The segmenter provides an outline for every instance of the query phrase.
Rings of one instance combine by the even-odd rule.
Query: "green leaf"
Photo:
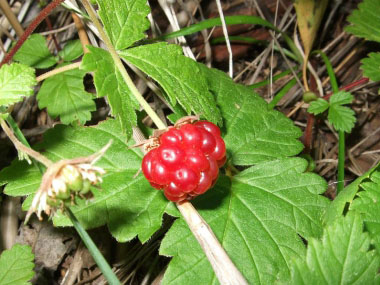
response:
[[[130,49],[120,52],[120,55],[129,62],[136,66],[159,83],[168,95],[173,106],[177,102],[189,113],[192,111],[215,123],[221,123],[221,117],[212,94],[208,90],[207,83],[201,72],[197,63],[191,59],[183,56],[181,47],[174,45],[170,45],[166,43],[159,43],[155,44],[145,45]]]
[[[330,104],[344,105],[345,104],[351,104],[354,98],[349,92],[343,91],[339,91],[331,96],[329,100]]]
[[[341,131],[339,130],[346,132],[346,133],[350,133],[356,122],[355,113],[352,109],[335,104],[331,104],[329,109],[328,116],[328,121],[333,125],[336,130]]]
[[[361,68],[363,69],[363,75],[369,78],[373,81],[380,81],[380,53],[370,53],[368,58],[364,58],[361,62],[362,64]]]
[[[145,0],[97,0],[99,7],[99,15],[104,25],[106,31],[116,49],[121,50],[127,48],[137,41],[143,39],[145,36],[144,32],[150,27],[149,22],[146,17],[151,12]]]
[[[45,155],[53,161],[57,161],[61,159],[87,156],[94,153],[107,144],[109,140],[113,140],[111,147],[96,164],[106,170],[102,185],[100,190],[94,189],[94,199],[90,201],[79,200],[78,205],[70,207],[85,228],[92,228],[107,224],[111,232],[119,242],[129,241],[137,235],[142,242],[147,241],[155,231],[161,227],[163,213],[170,210],[172,214],[176,211],[173,203],[167,201],[162,192],[152,188],[141,173],[137,176],[141,167],[142,153],[136,148],[128,148],[135,143],[131,140],[130,145],[126,144],[127,138],[122,132],[120,122],[110,119],[94,127],[67,126],[59,125],[45,133],[44,142],[36,147],[37,150],[43,149]],[[37,190],[41,177],[34,177],[32,181],[33,166],[26,167],[25,163],[15,162],[10,167],[3,169],[0,173],[0,184],[10,182],[5,188],[7,195],[16,195],[30,193],[31,185],[35,186],[33,193]],[[56,226],[71,226],[70,220],[58,211],[53,220]],[[13,184],[17,181],[18,187]]]
[[[349,209],[357,211],[362,214],[363,220],[364,218],[366,228],[371,235],[379,252],[380,252],[380,171],[374,171],[370,176],[370,178],[364,181],[360,185],[360,189],[361,191],[357,193],[357,197],[353,201]]]
[[[84,53],[82,45],[80,41],[81,40],[71,40],[66,43],[63,49],[58,53],[59,55],[64,61],[69,62],[74,60],[80,57]]]
[[[46,79],[43,83],[38,93],[37,97],[39,108],[41,109],[46,107],[50,116],[54,118],[60,116],[61,122],[65,124],[69,124],[73,122],[78,121],[82,124],[91,119],[91,111],[96,111],[95,103],[93,100],[93,95],[84,90],[83,79],[86,73],[82,70],[74,69],[53,76]]]
[[[273,160],[298,154],[303,148],[302,143],[296,139],[302,135],[300,130],[294,126],[293,122],[278,111],[269,110],[266,102],[248,87],[235,83],[224,73],[215,69],[208,69],[203,65],[199,65],[203,68],[204,74],[209,83],[209,88],[215,96],[223,117],[226,134],[224,138],[226,144],[229,157],[234,165],[250,165],[265,161]]]
[[[328,109],[329,107],[329,103],[325,100],[320,98],[315,101],[312,101],[310,104],[309,109],[308,107],[308,112],[313,114],[316,115],[322,113]]]
[[[57,62],[54,56],[50,52],[47,46],[47,41],[42,35],[38,34],[32,34],[25,42],[17,52],[14,56],[14,60],[15,60],[21,63],[32,67],[41,69],[48,68],[56,64]]]
[[[307,167],[307,161],[299,158],[291,158],[259,164],[244,171],[231,179],[222,175],[215,187],[203,195],[194,200],[193,204],[211,227],[216,236],[234,263],[251,284],[275,284],[277,280],[290,281],[290,261],[295,258],[302,258],[305,254],[306,250],[300,236],[306,239],[323,234],[320,218],[329,202],[326,198],[320,195],[326,188],[326,182],[320,177],[312,173],[303,173]],[[160,254],[174,256],[164,276],[163,284],[191,284],[196,280],[202,280],[201,284],[217,284],[218,282],[207,259],[183,219],[178,219],[163,240],[160,249]]]
[[[359,37],[362,37],[368,40],[380,42],[380,24],[379,17],[380,11],[379,0],[365,0],[358,5],[359,9],[353,11],[351,15],[348,17],[348,21],[353,25],[346,27],[346,31],[355,35]]]
[[[351,204],[360,188],[361,183],[366,180],[371,176],[373,172],[379,170],[380,163],[359,177],[353,182],[346,187],[344,189],[329,206],[326,211],[324,218],[324,224],[330,225],[337,219],[342,215],[346,207],[347,207]]]
[[[3,252],[0,257],[0,285],[22,285],[31,284],[29,281],[33,278],[34,274],[35,274],[33,270],[34,266],[33,259],[34,261],[34,256],[30,247],[26,245],[22,245],[16,244],[10,249]]]
[[[129,138],[132,134],[132,127],[136,126],[137,120],[135,110],[139,108],[139,105],[122,78],[120,73],[114,64],[111,55],[106,51],[102,49],[89,46],[90,53],[85,54],[84,59],[83,57],[81,68],[87,71],[94,71],[94,83],[99,97],[107,96],[109,104],[110,104],[112,113],[121,123],[123,131],[127,133]]]
[[[341,217],[336,220],[334,224],[326,228],[323,235],[322,240],[313,239],[309,240],[306,261],[302,258],[296,259],[293,263],[292,280],[291,284],[378,284],[379,280],[378,272],[380,264],[380,255],[375,251],[370,249],[370,239],[367,233],[363,233],[363,222],[359,214],[351,213],[345,217]]]
[[[0,106],[7,106],[14,103],[21,101],[24,97],[29,96],[33,94],[33,86],[37,83],[36,81],[34,69],[22,64],[13,63],[9,65],[5,64],[0,68]]]

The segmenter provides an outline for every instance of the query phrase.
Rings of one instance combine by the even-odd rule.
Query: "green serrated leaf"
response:
[[[363,233],[363,222],[359,214],[351,213],[345,217],[341,217],[336,220],[334,224],[326,228],[321,241],[316,239],[309,240],[306,261],[302,258],[293,261],[292,281],[291,284],[378,284],[379,280],[378,270],[380,265],[380,255],[375,251],[370,249],[370,239],[367,233]]]
[[[293,122],[278,111],[268,110],[266,102],[248,87],[236,83],[225,74],[215,69],[209,69],[203,65],[200,65],[209,83],[209,88],[215,96],[223,117],[226,134],[224,138],[226,144],[229,157],[234,165],[250,165],[265,161],[273,160],[284,157],[298,154],[303,148],[302,143],[296,139],[301,136],[301,132],[298,128],[294,126]]]
[[[34,258],[31,247],[26,245],[15,244],[11,249],[3,251],[0,257],[0,285],[22,285],[31,284],[29,281],[33,278],[34,274],[35,274],[33,270],[34,266],[33,262]]]
[[[29,96],[33,94],[33,86],[37,83],[36,81],[34,69],[22,64],[14,63],[9,65],[5,64],[0,68],[0,106],[7,106],[14,103],[21,101],[24,97]]]
[[[357,193],[357,197],[354,199],[349,209],[357,211],[362,214],[367,229],[371,235],[379,252],[380,252],[380,171],[374,171],[367,180],[363,181],[360,185],[360,189],[361,191]]]
[[[354,98],[351,94],[351,93],[344,91],[340,91],[336,93],[335,93],[331,96],[329,100],[330,104],[344,105],[345,104],[351,104]]]
[[[112,113],[121,123],[123,131],[130,137],[132,134],[132,127],[136,126],[137,122],[137,118],[135,110],[139,108],[139,105],[122,78],[120,73],[114,64],[111,55],[106,51],[102,49],[89,46],[90,53],[86,53],[82,61],[81,68],[87,71],[94,71],[94,81],[98,96],[100,97],[107,96],[109,104],[110,104]]]
[[[306,250],[300,236],[308,239],[313,236],[319,236],[322,232],[320,218],[329,201],[320,194],[326,190],[326,183],[321,177],[311,173],[303,173],[307,167],[307,161],[296,158],[268,162],[249,168],[233,178],[231,183],[229,178],[222,176],[214,188],[210,190],[204,195],[194,200],[193,204],[212,229],[234,263],[251,284],[274,284],[277,280],[290,281],[290,271],[289,264],[291,259],[304,257]],[[174,256],[164,276],[163,284],[191,284],[196,280],[202,280],[201,284],[218,284],[217,280],[206,257],[184,221],[178,219],[163,240],[160,249],[160,254]]]
[[[99,7],[99,15],[104,25],[106,31],[116,49],[121,50],[127,48],[137,41],[143,39],[145,36],[144,32],[150,27],[149,22],[146,17],[150,13],[150,9],[145,0],[97,0]]]
[[[309,107],[308,108],[308,112],[313,114],[316,115],[322,113],[328,109],[329,107],[329,103],[325,100],[320,98],[315,101],[313,101],[311,102]]]
[[[176,45],[172,45],[165,43],[158,43],[156,44],[145,45],[130,49],[120,52],[120,55],[129,62],[136,66],[159,83],[168,95],[171,101],[171,104],[175,105],[176,101],[185,109],[188,114],[192,111],[197,114],[201,115],[210,121],[217,123],[221,123],[221,117],[212,94],[208,90],[206,81],[202,74],[198,65],[196,62],[184,56],[180,47]]]
[[[59,55],[64,61],[69,62],[74,60],[78,58],[83,55],[84,51],[81,43],[80,40],[72,40],[67,42],[62,50],[58,53]]]
[[[339,131],[343,131],[347,133],[350,133],[355,124],[356,120],[355,116],[355,112],[351,109],[347,107],[342,106],[335,104],[331,104],[329,109],[328,116],[328,121],[333,125],[335,129]]]
[[[70,207],[85,228],[92,228],[107,224],[111,232],[119,242],[129,241],[137,235],[142,242],[148,240],[154,232],[160,228],[164,212],[169,211],[173,212],[174,204],[167,201],[162,192],[152,188],[141,173],[137,176],[141,167],[142,153],[136,148],[129,148],[134,142],[126,143],[127,137],[122,134],[122,128],[117,120],[110,119],[94,127],[67,126],[59,125],[45,133],[44,142],[36,147],[37,150],[43,149],[46,156],[53,161],[57,161],[61,159],[87,156],[94,153],[100,149],[112,138],[113,142],[109,149],[96,164],[106,170],[100,191],[95,189],[94,199],[90,201],[79,200],[78,205]],[[25,163],[15,162],[10,167],[3,169],[0,173],[0,184],[9,183],[5,188],[6,194],[16,196],[30,193],[33,186],[35,193],[42,177],[33,171],[33,166],[27,167]],[[71,224],[68,218],[58,211],[53,220],[56,226],[67,226]]]
[[[364,58],[361,62],[362,64],[361,68],[363,69],[363,75],[369,78],[373,81],[380,81],[380,53],[370,53],[368,58]]]
[[[78,121],[82,124],[91,119],[91,112],[96,110],[95,102],[93,100],[93,95],[84,90],[83,79],[86,73],[82,70],[74,69],[53,76],[46,79],[43,83],[38,93],[37,97],[39,108],[41,109],[46,107],[50,116],[54,118],[60,116],[61,122],[65,124],[69,124],[73,122]]]
[[[362,37],[368,40],[380,42],[380,24],[379,17],[380,11],[379,0],[365,0],[359,4],[358,9],[353,11],[351,15],[348,17],[348,21],[353,25],[346,27],[346,31],[355,35],[359,37]]]
[[[21,63],[32,67],[41,69],[48,68],[56,64],[57,62],[55,58],[51,53],[48,48],[46,38],[39,34],[32,34],[24,43],[14,56],[14,60],[15,60]]]

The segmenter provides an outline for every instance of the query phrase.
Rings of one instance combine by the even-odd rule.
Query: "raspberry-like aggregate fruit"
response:
[[[207,121],[200,121],[193,123],[186,123],[179,126],[169,127],[168,130],[159,136],[159,146],[150,150],[144,157],[142,163],[142,170],[145,177],[150,182],[151,186],[159,190],[163,189],[167,199],[176,202],[190,199],[204,193],[213,186],[217,179],[219,172],[219,167],[223,166],[226,160],[226,148],[219,129],[215,124]]]

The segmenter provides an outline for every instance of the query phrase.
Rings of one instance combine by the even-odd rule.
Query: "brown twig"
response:
[[[11,8],[6,0],[0,0],[0,8],[4,13],[9,22],[14,29],[17,35],[17,36],[21,37],[24,32],[24,30],[19,22],[17,18],[14,14]]]
[[[12,49],[6,56],[0,64],[0,68],[3,64],[9,63],[12,59],[15,54],[30,35],[36,28],[51,12],[53,10],[65,0],[53,0],[53,2],[49,3],[39,14],[28,27],[25,31],[21,36],[14,47]]]
[[[88,53],[89,51],[87,47],[87,45],[90,45],[89,39],[87,35],[87,33],[83,24],[81,20],[76,13],[72,12],[71,15],[74,21],[76,27],[78,31],[79,38],[81,42],[84,53]]]

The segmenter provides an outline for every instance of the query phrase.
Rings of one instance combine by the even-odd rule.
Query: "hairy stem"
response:
[[[21,143],[16,137],[13,132],[8,126],[6,122],[2,119],[1,120],[1,126],[5,133],[13,143],[17,150],[25,153],[39,162],[43,164],[47,167],[51,166],[54,163],[38,152],[37,152]]]
[[[113,59],[115,65],[120,72],[125,82],[132,93],[143,108],[156,125],[158,129],[165,129],[166,126],[150,106],[139,92],[128,74],[114,47],[110,40],[106,34],[100,22],[97,17],[96,13],[90,3],[86,0],[81,0],[87,12],[96,28],[98,29],[100,36],[107,47]]]
[[[16,44],[12,49],[6,56],[0,64],[0,68],[3,64],[9,63],[12,59],[14,55],[19,49],[26,40],[32,33],[35,29],[51,12],[54,9],[64,1],[65,0],[53,0],[50,4],[45,7],[38,15],[28,27],[19,39]]]
[[[86,231],[69,208],[66,208],[65,210],[73,225],[84,243],[94,259],[104,276],[107,280],[109,284],[113,285],[117,285],[121,284],[110,266],[93,241]]]

